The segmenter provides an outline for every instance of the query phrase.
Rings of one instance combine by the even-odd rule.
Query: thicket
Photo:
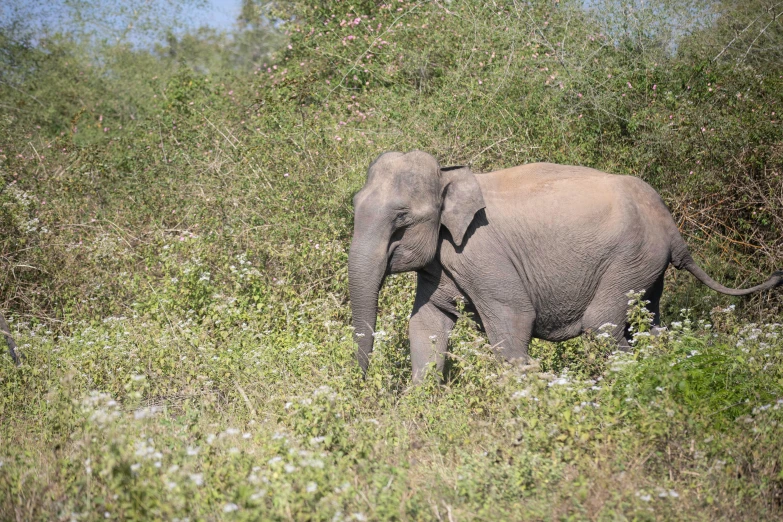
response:
[[[783,143],[781,131],[783,12],[775,2],[641,2],[331,1],[245,3],[235,33],[168,29],[140,5],[117,19],[162,31],[155,46],[138,44],[119,23],[119,37],[102,39],[83,22],[78,31],[42,34],[14,20],[0,30],[0,247],[4,269],[0,293],[26,362],[18,369],[2,357],[0,413],[0,519],[182,518],[329,519],[773,518],[781,515],[780,399],[783,395],[780,334],[781,292],[734,301],[705,289],[688,274],[669,273],[664,294],[664,320],[675,332],[639,349],[634,360],[613,356],[599,338],[533,346],[545,374],[501,367],[464,320],[453,340],[455,355],[447,383],[409,389],[406,331],[413,286],[409,276],[392,277],[383,292],[379,320],[386,334],[365,382],[356,373],[350,340],[346,263],[352,225],[351,201],[371,160],[383,151],[423,149],[445,164],[469,164],[479,172],[538,160],[577,164],[642,177],[661,192],[700,264],[727,286],[749,286],[783,265]],[[70,3],[89,15],[100,2]]]

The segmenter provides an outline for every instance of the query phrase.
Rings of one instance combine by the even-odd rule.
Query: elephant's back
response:
[[[654,215],[659,219],[669,212],[655,190],[642,180],[633,176],[609,174],[592,168],[544,163],[533,163],[476,176],[486,203],[488,212],[499,218],[524,215],[526,219],[536,218],[566,226],[591,223],[595,225],[602,223],[610,228],[613,222],[617,224],[640,218],[641,214]]]
[[[545,163],[535,163],[476,176],[485,200],[488,217],[503,221],[520,219],[527,223],[536,222],[540,225],[552,226],[572,230],[582,228],[586,223],[600,224],[612,228],[612,217],[630,211],[626,207],[633,199],[626,196],[630,188],[623,179],[629,177],[608,174],[590,168],[567,166]]]
[[[562,194],[570,192],[586,193],[585,188],[590,188],[587,193],[593,192],[597,193],[604,192],[608,189],[615,191],[623,185],[626,179],[632,177],[606,173],[592,168],[548,163],[533,163],[477,175],[478,180],[484,191],[490,194],[520,196],[537,194],[556,193]]]

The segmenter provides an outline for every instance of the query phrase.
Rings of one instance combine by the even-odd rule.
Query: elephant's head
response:
[[[370,165],[366,184],[354,197],[354,233],[349,255],[349,283],[355,340],[358,345],[357,357],[362,370],[366,371],[373,344],[373,333],[376,325],[378,293],[387,274],[421,269],[432,261],[437,254],[441,224],[447,229],[456,245],[462,245],[467,230],[475,214],[485,206],[479,185],[469,169],[462,167],[441,168],[435,158],[421,151],[413,151],[406,154],[395,152],[384,153]]]

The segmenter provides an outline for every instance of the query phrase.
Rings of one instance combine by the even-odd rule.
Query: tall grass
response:
[[[610,1],[598,12],[570,2],[330,2],[280,3],[277,51],[259,56],[257,41],[245,41],[253,56],[204,31],[172,40],[151,52],[118,44],[101,57],[64,35],[33,45],[3,32],[0,85],[0,174],[0,246],[6,270],[0,289],[24,363],[16,369],[9,357],[0,358],[0,518],[13,520],[174,519],[374,520],[555,519],[772,519],[780,516],[783,487],[780,473],[781,369],[780,292],[734,301],[705,290],[688,276],[669,274],[663,300],[668,333],[650,340],[640,335],[633,355],[616,354],[600,335],[559,344],[533,343],[539,368],[509,368],[500,363],[465,317],[454,332],[446,381],[411,387],[406,331],[416,278],[409,274],[391,277],[381,294],[377,345],[366,380],[359,375],[350,338],[346,264],[352,221],[351,195],[362,185],[368,163],[382,151],[424,149],[446,164],[471,164],[478,172],[538,160],[586,165],[645,178],[663,194],[698,259],[715,278],[737,287],[761,280],[781,264],[781,72],[768,58],[774,38],[741,60],[732,42],[731,22],[748,14],[713,3],[715,21],[675,37],[666,29],[667,4],[617,12]],[[633,322],[647,324],[637,295]]]

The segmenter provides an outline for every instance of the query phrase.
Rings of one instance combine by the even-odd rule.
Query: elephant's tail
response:
[[[672,260],[672,264],[678,269],[684,269],[688,271],[704,284],[710,288],[721,293],[734,296],[742,296],[769,289],[783,285],[783,271],[775,271],[765,282],[747,289],[736,289],[727,287],[712,279],[694,260],[686,249],[679,257]]]

